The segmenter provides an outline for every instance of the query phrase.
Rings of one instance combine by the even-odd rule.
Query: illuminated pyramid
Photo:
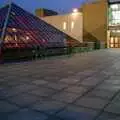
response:
[[[76,43],[80,43],[63,32],[59,30],[47,23],[37,17],[26,11],[21,8],[13,3],[10,4],[0,9],[0,47],[4,52],[12,49],[18,49],[22,50],[24,49],[28,49],[30,50],[38,48],[48,48],[57,47],[55,48],[61,47],[65,47],[70,45],[70,41],[74,41]]]

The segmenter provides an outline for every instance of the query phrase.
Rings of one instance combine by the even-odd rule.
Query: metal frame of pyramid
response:
[[[67,47],[74,43],[76,44],[79,43],[78,41],[73,38],[72,38],[63,32],[57,29],[51,25],[45,22],[37,17],[26,11],[20,7],[13,3],[11,3],[0,9],[0,51],[1,57],[3,52],[3,55],[7,49],[7,51],[10,51],[12,48],[12,51],[17,50],[30,49],[28,50],[32,49],[32,50],[37,48],[41,49],[42,48],[56,48]],[[8,53],[11,54],[13,53]]]

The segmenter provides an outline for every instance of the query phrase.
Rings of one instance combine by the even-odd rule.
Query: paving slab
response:
[[[81,95],[88,91],[89,89],[89,88],[81,86],[70,86],[67,88],[63,90],[65,91],[73,93],[71,92],[75,93],[79,93],[77,94]]]
[[[63,91],[61,92],[60,92],[52,96],[52,98],[56,100],[61,101],[68,103],[72,103],[74,101],[79,97],[81,96],[81,95],[73,93]]]
[[[41,98],[34,95],[26,93],[23,93],[19,94],[13,97],[8,98],[8,101],[19,106],[20,107],[27,107],[32,104],[36,102],[37,100],[41,100],[39,99]]]
[[[31,109],[38,111],[44,112],[51,115],[52,114],[54,114],[64,108],[67,104],[57,101],[53,100],[45,100],[41,101],[38,101],[30,107],[33,108]]]
[[[0,113],[9,113],[15,111],[19,109],[15,104],[11,104],[4,100],[5,101],[1,100],[0,103]]]
[[[34,95],[45,97],[51,96],[52,95],[56,93],[56,90],[51,89],[44,87],[41,86],[41,87],[35,89],[28,92]]]
[[[106,112],[117,113],[115,114],[120,114],[120,101],[117,102],[113,103],[111,103],[104,109]]]
[[[86,95],[86,96],[91,97],[98,97],[98,98],[110,100],[115,94],[117,92],[103,90],[95,89],[91,91],[87,94]]]
[[[99,111],[92,110],[87,108],[79,107],[73,105],[71,106],[70,106],[66,108],[62,111],[57,114],[57,116],[58,116],[63,119],[66,120],[92,120],[98,115]]]
[[[39,112],[33,111],[29,109],[21,109],[21,110],[15,113],[12,113],[11,116],[10,114],[6,120],[46,120],[48,117],[44,114]]]
[[[99,98],[93,97],[83,97],[79,99],[74,103],[77,105],[83,106],[88,108],[97,109],[103,109],[106,104],[108,103],[108,100],[104,100]]]
[[[101,114],[96,120],[120,120],[120,115],[118,115],[110,113],[104,112],[106,113]]]
[[[68,84],[59,82],[53,83],[54,82],[50,82],[46,85],[49,89],[50,88],[57,90],[61,90],[68,87]]]
[[[120,111],[120,78],[120,49],[105,49],[86,53],[73,55],[69,57],[65,56],[59,57],[54,57],[50,59],[32,61],[30,62],[22,62],[18,63],[6,64],[0,66],[0,120],[61,120],[95,120],[96,117],[99,120],[120,120]]]

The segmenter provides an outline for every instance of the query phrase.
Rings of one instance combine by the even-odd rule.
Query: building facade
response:
[[[81,42],[83,42],[83,18],[82,13],[78,12],[74,13],[71,13],[62,15],[50,16],[46,17],[42,17],[41,19],[57,28],[58,29],[72,37]]]
[[[110,43],[109,41],[109,47],[114,48],[120,48],[120,1],[118,2],[116,1],[109,4],[109,15],[108,20],[109,18],[108,27],[109,39]]]
[[[92,2],[90,4],[90,2],[83,5],[80,9],[83,14],[83,37],[84,41],[101,41],[99,42],[103,43],[107,42],[107,16],[108,2],[105,0],[98,0],[100,1]]]
[[[23,59],[30,59],[34,57],[35,56],[39,57],[45,55],[45,56],[62,54],[67,53],[69,48],[74,44],[74,45],[79,44],[79,41],[76,41],[75,39],[68,35],[51,25],[42,20],[30,13],[26,11],[22,8],[13,3],[12,3],[10,4],[9,4],[0,9],[0,60]]]
[[[59,14],[58,13],[52,10],[45,9],[41,8],[35,10],[35,14],[39,17],[51,16],[55,15]]]
[[[87,4],[84,4],[80,9],[83,14],[83,40],[85,41],[96,40],[101,42],[105,42],[106,43],[108,48],[120,48],[120,0],[100,0],[98,1],[96,0],[96,2],[92,2]]]
[[[120,48],[120,0],[94,0],[91,2],[90,0],[89,2],[82,5],[79,10],[81,12],[72,13],[63,15],[51,16],[47,16],[41,19],[52,25],[62,31],[66,33],[72,37],[80,41],[80,42],[87,41],[97,41],[101,44],[103,44],[107,46],[107,48]]]

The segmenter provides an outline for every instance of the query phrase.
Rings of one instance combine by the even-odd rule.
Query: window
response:
[[[71,29],[75,28],[74,27],[74,22],[72,20],[71,25]]]
[[[118,43],[118,39],[119,38],[115,37],[115,43]]]
[[[65,22],[63,22],[63,28],[65,31],[67,27],[67,23]]]
[[[111,37],[110,42],[110,43],[114,43],[113,37]]]
[[[109,12],[109,25],[120,25],[120,4],[113,4],[115,5],[110,5]]]
[[[114,46],[115,45],[111,44],[110,47],[113,48]]]
[[[118,33],[120,32],[120,30],[115,31]]]
[[[116,4],[112,5],[111,6],[112,10],[117,10],[118,9],[118,5]]]

